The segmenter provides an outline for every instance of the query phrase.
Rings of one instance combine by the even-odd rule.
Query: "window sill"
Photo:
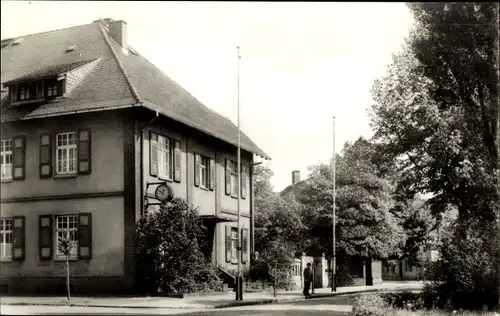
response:
[[[56,257],[55,256],[54,261],[59,262],[64,262],[66,261],[66,257]],[[67,260],[70,261],[78,261],[78,258],[76,257],[71,257]]]
[[[206,191],[210,191],[208,187],[202,187],[200,184],[199,188],[202,190]]]
[[[230,198],[237,199],[238,199],[238,196],[233,194],[229,195],[232,197]]]
[[[2,179],[1,178],[0,183],[10,183],[14,181],[11,177],[10,179]]]
[[[52,177],[55,179],[61,179],[76,178],[77,176],[77,174],[75,173],[73,174],[57,174]]]
[[[166,176],[162,176],[160,175],[159,174],[158,179],[169,182],[173,182],[174,181]]]
[[[12,258],[1,258],[0,261],[1,262],[9,263],[13,261]]]

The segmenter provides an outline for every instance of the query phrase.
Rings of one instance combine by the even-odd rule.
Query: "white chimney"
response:
[[[122,52],[126,55],[128,55],[128,45],[127,22],[126,22],[122,20],[115,21],[111,19],[104,19],[106,25],[107,23],[109,35],[121,46],[122,50]]]
[[[294,171],[292,171],[292,185],[294,185],[299,182],[300,182],[300,171],[296,170]]]

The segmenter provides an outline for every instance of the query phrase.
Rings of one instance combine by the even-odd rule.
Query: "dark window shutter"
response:
[[[42,133],[40,136],[40,164],[39,168],[40,178],[50,178],[52,174],[52,135],[49,133]]]
[[[91,134],[90,129],[81,129],[78,134],[78,174],[91,174]]]
[[[215,161],[214,159],[210,159],[210,169],[209,174],[210,180],[209,185],[209,189],[213,191],[215,187],[215,167]]]
[[[13,138],[13,179],[17,180],[21,180],[25,179],[25,159],[26,161],[25,152],[25,140],[26,142],[25,136],[18,136]]]
[[[157,134],[150,131],[150,175],[153,176],[157,176],[158,174],[158,153],[157,146],[158,136]]]
[[[248,190],[248,169],[246,164],[242,164],[241,169],[241,195],[242,199],[246,199]]]
[[[231,193],[231,169],[230,160],[226,158],[225,159],[225,193],[226,195],[230,195]]]
[[[13,102],[17,101],[18,97],[18,92],[17,94],[18,89],[17,84],[14,84],[9,87],[10,98],[11,102]]]
[[[52,224],[52,215],[39,215],[39,250],[40,260],[49,260],[52,258],[53,248],[53,240],[52,235],[53,231]]]
[[[181,171],[182,165],[181,156],[181,144],[179,140],[173,140],[174,146],[174,177],[173,177],[175,182],[181,182]]]
[[[242,258],[242,263],[244,264],[247,262],[248,258],[248,230],[247,228],[243,228],[241,231],[241,242],[242,252],[241,250]]]
[[[92,257],[92,213],[79,213],[78,218],[78,259],[91,259]]]
[[[225,236],[226,254],[226,262],[231,262],[232,256],[232,251],[231,246],[232,248],[231,235],[231,226],[227,225],[229,226],[225,226]]]
[[[197,188],[200,184],[200,170],[201,158],[199,154],[194,153],[194,175],[195,175],[194,180],[194,184]]]
[[[12,257],[14,261],[23,261],[25,258],[25,216],[14,216],[13,219],[13,244]]]

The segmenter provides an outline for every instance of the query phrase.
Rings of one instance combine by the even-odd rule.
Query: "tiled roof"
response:
[[[10,84],[17,82],[23,82],[31,80],[61,75],[98,59],[92,59],[88,60],[74,62],[67,64],[61,64],[53,65],[37,69],[30,73],[16,78],[4,83],[5,85]]]
[[[213,111],[204,105],[183,88],[143,57],[135,52],[123,54],[120,46],[111,38],[99,23],[91,23],[86,25],[49,32],[25,36],[20,44],[13,46],[11,40],[2,41],[2,51],[1,78],[2,84],[24,78],[68,71],[97,58],[102,58],[95,68],[68,97],[32,109],[12,107],[7,106],[7,93],[2,88],[1,103],[1,122],[7,121],[90,111],[111,109],[123,107],[142,106],[158,112],[172,119],[236,146],[237,142],[237,127],[232,121]],[[241,148],[264,158],[270,159],[251,139],[241,132]],[[67,47],[77,45],[73,51],[66,52]]]

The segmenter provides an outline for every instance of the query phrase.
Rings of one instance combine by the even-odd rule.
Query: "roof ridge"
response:
[[[15,37],[11,37],[4,39],[0,41],[3,42],[11,41],[18,38],[23,38],[34,37],[42,35],[46,35],[46,34],[58,32],[65,31],[72,29],[82,28],[90,26],[95,23],[89,23],[85,24],[82,24],[69,27],[61,28],[59,29],[36,33],[21,35]]]
[[[136,100],[137,103],[141,103],[141,99],[136,89],[132,83],[126,71],[120,58],[112,46],[111,40],[113,40],[113,38],[109,37],[106,31],[100,23],[96,23],[108,47],[111,51],[117,63],[119,68],[123,75],[126,82],[130,89],[132,94]]]

